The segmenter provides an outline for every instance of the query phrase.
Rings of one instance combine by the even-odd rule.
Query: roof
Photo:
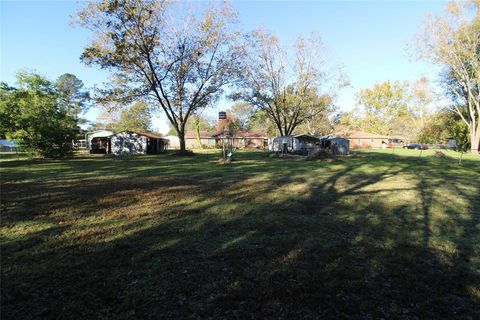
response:
[[[153,139],[163,139],[163,137],[156,135],[152,133],[140,132],[134,132],[137,133],[139,135],[140,135]]]
[[[86,133],[86,137],[87,136],[97,135],[97,137],[107,137],[113,134],[114,133],[110,130],[102,129],[98,130],[92,131]],[[98,135],[99,134],[101,135]]]
[[[318,139],[323,140],[348,140],[347,138],[338,136],[336,135],[329,135],[325,136],[319,136]]]
[[[152,133],[141,132],[127,131],[123,131],[121,132],[117,132],[111,135],[112,136],[117,135],[121,133],[138,134],[136,135],[144,136],[151,139],[160,139],[167,140],[159,136]]]
[[[252,131],[238,130],[233,132],[233,138],[266,138],[265,133],[257,131]],[[228,136],[228,131],[224,131],[220,130],[221,131],[200,131],[200,138],[204,139],[213,138],[224,138]],[[185,138],[190,139],[197,138],[197,133],[192,130],[185,132]]]
[[[360,131],[342,131],[344,132],[339,132],[335,133],[336,136],[348,138],[353,139],[386,139],[390,138],[389,136],[385,135],[381,135],[373,133],[366,132]]]
[[[309,135],[305,134],[301,134],[299,135],[295,135],[294,138],[296,138],[300,140],[314,141],[318,141],[319,139],[316,137]]]

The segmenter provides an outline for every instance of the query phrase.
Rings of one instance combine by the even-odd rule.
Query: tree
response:
[[[115,131],[125,131],[146,132],[150,131],[152,128],[151,114],[149,105],[145,102],[141,101],[137,101],[136,103],[121,112],[117,123],[112,126]]]
[[[269,136],[273,136],[273,137],[278,135],[278,130],[276,125],[264,110],[259,109],[254,111],[248,122],[248,130],[255,131],[265,132]]]
[[[291,135],[297,126],[328,108],[333,96],[321,91],[334,76],[326,72],[324,62],[321,58],[323,49],[318,35],[313,34],[308,38],[299,37],[296,42],[294,63],[290,63],[287,52],[280,44],[276,37],[259,29],[250,36],[248,60],[242,78],[242,90],[233,95],[233,98],[245,101],[259,109],[264,111],[276,125],[280,135]],[[336,89],[344,85],[343,76],[340,72],[336,84]]]
[[[206,130],[207,131],[214,130],[215,128],[215,120],[209,117],[202,114],[195,114],[189,118],[185,126],[185,130],[188,131],[197,131],[197,127],[200,131]],[[170,124],[169,123],[169,128],[168,135],[176,135],[177,133],[174,127]]]
[[[80,25],[94,32],[95,40],[84,50],[81,60],[88,65],[96,65],[111,72],[113,78],[111,87],[104,90],[100,100],[131,101],[143,99],[155,104],[162,110],[177,133],[180,141],[180,152],[185,151],[185,127],[190,117],[218,99],[227,85],[231,84],[237,73],[242,57],[242,46],[238,45],[239,33],[234,30],[236,15],[227,4],[214,3],[201,13],[174,6],[177,2],[131,0],[90,2],[78,15]]]
[[[431,109],[435,106],[433,105],[437,100],[436,94],[430,85],[428,78],[422,77],[416,81],[410,86],[409,99],[409,112],[411,115],[413,123],[412,134],[416,139],[420,133],[427,125],[430,118],[431,120]]]
[[[0,107],[1,131],[10,139],[15,139],[22,149],[31,155],[46,157],[64,157],[73,151],[72,141],[78,131],[75,118],[67,114],[65,110],[58,104],[59,96],[54,85],[43,77],[37,74],[26,72],[17,73],[18,88],[10,87],[4,84],[0,87]]]
[[[229,111],[234,119],[236,119],[236,125],[239,129],[243,130],[247,130],[248,129],[249,121],[254,111],[254,106],[248,103],[244,102],[239,102],[234,104],[233,104]]]
[[[384,135],[390,135],[394,134],[401,135],[406,135],[412,129],[412,116],[408,109],[409,99],[407,89],[409,83],[394,82],[387,81],[374,85],[373,89],[367,88],[361,89],[356,95],[356,106],[353,110],[342,117],[342,121],[344,125],[348,125],[354,128],[373,133]]]
[[[443,144],[452,138],[456,140],[458,145],[462,147],[462,149],[470,146],[469,131],[467,126],[457,113],[447,109],[448,110],[441,110],[431,115],[425,125],[419,133],[417,141],[421,143],[434,143]]]
[[[58,96],[59,104],[63,109],[67,115],[77,118],[79,117],[79,115],[87,111],[89,106],[87,104],[90,98],[90,95],[88,91],[84,90],[84,86],[83,82],[74,75],[69,73],[65,73],[58,78],[55,84],[56,89]]]
[[[417,46],[420,57],[443,67],[441,81],[443,86],[452,98],[451,108],[466,124],[470,132],[471,152],[477,155],[480,142],[480,11],[480,1],[471,1],[467,2],[454,2],[447,4],[446,9],[443,15],[429,16],[417,38]]]
[[[321,136],[330,134],[334,128],[332,121],[330,119],[332,113],[334,109],[332,105],[323,111],[317,114],[312,117],[305,120],[305,122],[298,127],[298,132],[306,133],[310,135],[317,136]]]

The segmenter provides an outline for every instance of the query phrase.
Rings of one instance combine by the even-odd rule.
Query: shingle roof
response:
[[[163,139],[163,137],[150,133],[142,132],[135,132],[139,135],[140,135],[153,139]]]
[[[234,131],[233,136],[233,138],[266,138],[266,136],[263,132],[255,131],[249,131],[237,130],[239,131]],[[228,131],[200,131],[200,138],[204,139],[213,138],[224,138],[228,135]],[[185,138],[196,138],[197,136],[196,132],[192,130],[185,132]]]

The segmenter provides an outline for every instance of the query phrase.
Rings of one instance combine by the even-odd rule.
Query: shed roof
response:
[[[319,141],[319,138],[309,135],[305,134],[301,134],[299,135],[295,135],[294,138],[296,138],[300,140],[309,141]]]
[[[111,135],[112,136],[114,136],[123,133],[136,134],[142,136],[144,136],[151,139],[158,139],[167,140],[159,136],[152,133],[143,132],[125,131],[120,131],[122,132],[117,132]]]

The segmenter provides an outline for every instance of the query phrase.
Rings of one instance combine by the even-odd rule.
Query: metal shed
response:
[[[321,148],[322,148],[328,151],[334,155],[345,155],[349,154],[349,140],[347,139],[335,136],[321,136],[323,137],[319,137],[320,143]]]
[[[112,131],[104,130],[99,130],[95,131],[89,132],[85,135],[85,146],[87,150],[91,153],[108,153],[108,141],[109,137],[114,133]]]
[[[108,152],[117,155],[153,154],[156,154],[165,152],[168,141],[159,136],[149,133],[145,133],[126,131],[114,134],[109,137]]]

